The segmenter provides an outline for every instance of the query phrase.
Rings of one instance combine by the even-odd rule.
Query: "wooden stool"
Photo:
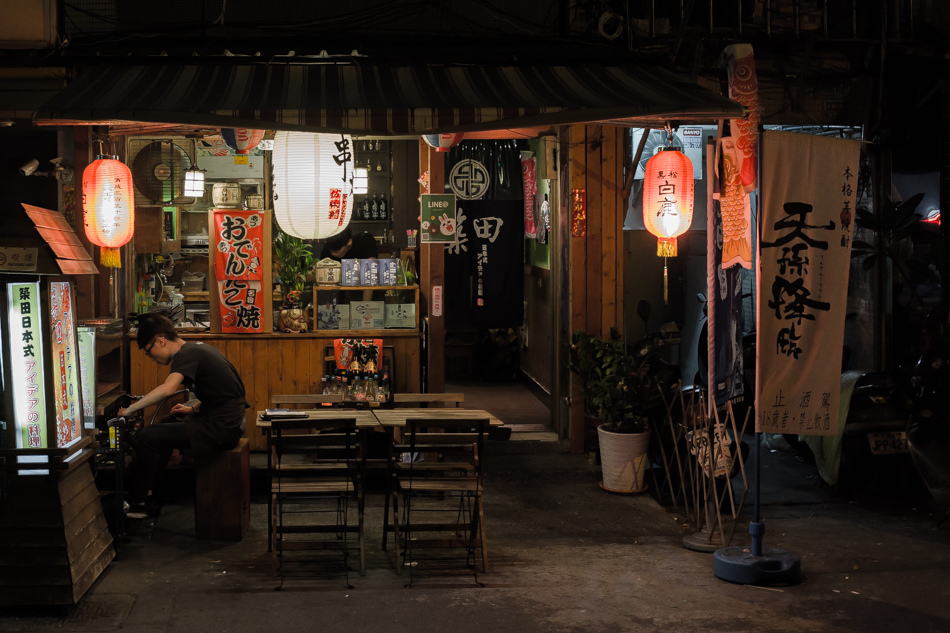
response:
[[[195,522],[197,539],[241,541],[250,523],[250,455],[248,438],[241,438],[237,447],[229,451],[218,451],[195,459]]]

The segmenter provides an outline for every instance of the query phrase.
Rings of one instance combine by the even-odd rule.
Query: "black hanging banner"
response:
[[[450,329],[484,328],[517,328],[523,323],[523,272],[524,252],[523,229],[523,195],[519,141],[464,141],[450,150],[445,163],[446,193],[455,193],[457,200],[458,243],[446,246],[445,269],[445,303],[446,327]]]

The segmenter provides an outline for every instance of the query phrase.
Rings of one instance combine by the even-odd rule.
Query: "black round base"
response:
[[[796,554],[772,548],[763,548],[762,556],[753,556],[749,547],[728,547],[717,550],[714,554],[714,573],[718,578],[735,583],[753,585],[793,585],[800,583],[801,573],[800,557]]]

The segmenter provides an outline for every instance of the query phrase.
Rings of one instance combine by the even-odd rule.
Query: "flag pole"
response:
[[[786,585],[799,584],[801,575],[800,556],[791,552],[763,546],[765,527],[760,515],[761,471],[761,437],[758,420],[760,384],[759,352],[763,349],[760,341],[761,329],[757,320],[756,367],[756,388],[754,396],[754,404],[756,412],[756,427],[754,451],[755,461],[753,498],[754,502],[753,518],[750,524],[751,547],[734,546],[722,548],[714,552],[714,573],[716,577],[730,582],[753,585],[781,584]],[[756,224],[758,241],[756,251],[756,299],[761,298],[761,267],[760,263],[763,208],[762,204],[764,183],[763,163],[764,136],[760,125],[758,132],[758,170],[759,186],[756,192]]]

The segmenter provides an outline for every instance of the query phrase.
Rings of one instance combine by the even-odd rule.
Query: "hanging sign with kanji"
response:
[[[215,209],[213,213],[215,232],[215,274],[221,318],[221,330],[225,333],[259,333],[264,331],[263,323],[264,295],[262,291],[264,247],[264,228],[265,216],[261,211],[230,209]]]

